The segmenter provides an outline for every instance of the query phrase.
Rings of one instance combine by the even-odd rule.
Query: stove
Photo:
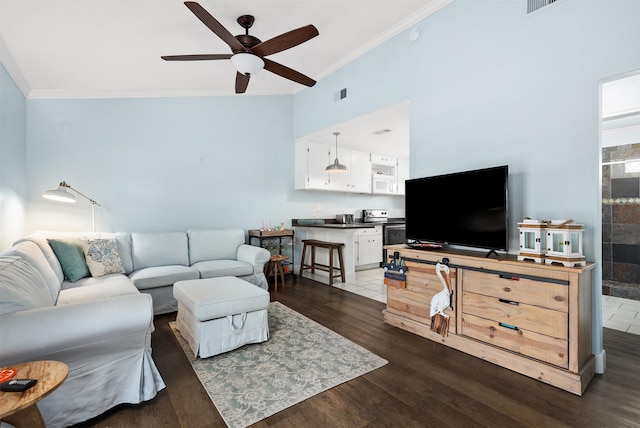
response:
[[[406,226],[404,218],[388,218],[388,211],[384,209],[365,209],[363,212],[363,223],[381,223],[383,227],[383,246],[387,245],[404,244],[406,237]],[[383,263],[387,263],[387,251],[383,248]]]
[[[384,209],[363,209],[363,222],[368,223],[386,223],[388,219],[388,211]]]

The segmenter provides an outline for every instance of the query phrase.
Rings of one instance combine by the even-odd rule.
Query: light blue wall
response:
[[[91,230],[91,204],[78,196],[78,204],[66,205],[42,199],[39,195],[64,180],[102,205],[96,208],[96,229],[107,231],[161,231],[213,227],[258,228],[282,222],[289,226],[291,218],[310,217],[314,208],[321,206],[318,217],[330,217],[339,212],[355,212],[364,208],[402,204],[402,198],[299,191],[294,190],[294,146],[292,132],[292,96],[267,97],[226,97],[210,98],[85,100],[29,100],[27,104],[28,124],[29,230]]]
[[[601,80],[640,67],[640,1],[561,1],[530,15],[526,15],[526,1],[456,1],[417,25],[422,34],[416,43],[408,40],[409,30],[322,80],[316,86],[297,95],[294,102],[294,138],[407,98],[411,104],[411,177],[417,177],[505,164],[510,166],[511,252],[518,252],[517,223],[525,216],[544,219],[573,219],[587,226],[585,252],[591,261],[599,256],[599,97]],[[348,99],[335,103],[332,94],[347,87]]]
[[[26,100],[4,67],[0,63],[0,249],[7,248],[15,240],[24,235],[26,187],[27,183],[26,168]]]
[[[573,219],[587,226],[585,252],[594,261],[599,251],[599,99],[601,80],[620,73],[640,68],[640,1],[562,1],[527,16],[525,1],[456,1],[417,25],[422,34],[416,43],[409,42],[407,31],[324,79],[313,88],[297,95],[294,104],[294,138],[404,99],[411,101],[411,177],[418,177],[504,164],[510,166],[511,252],[518,252],[517,223],[525,216],[544,219]],[[336,103],[330,94],[347,87],[348,98]]]
[[[410,153],[411,177],[419,177],[504,164],[510,167],[510,253],[518,250],[517,223],[526,216],[542,219],[573,219],[585,225],[585,255],[589,261],[601,261],[600,142],[600,82],[616,75],[640,69],[640,0],[561,0],[530,15],[526,15],[526,1],[488,1],[457,0],[417,25],[422,34],[415,44],[408,41],[409,30],[322,80],[318,85],[297,95],[294,104],[294,138],[404,99],[411,101],[411,130]],[[601,267],[598,263],[593,274],[593,347],[599,371],[604,365],[601,302]],[[334,103],[332,93],[346,87],[349,95],[344,102]],[[437,209],[434,195],[425,195],[425,206]],[[424,221],[430,220],[427,209]]]

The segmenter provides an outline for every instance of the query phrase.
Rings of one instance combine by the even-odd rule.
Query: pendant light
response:
[[[334,162],[325,168],[325,171],[329,173],[343,173],[347,172],[347,167],[344,165],[339,163],[338,156],[338,138],[339,132],[334,132],[333,135],[335,135],[336,139],[336,156]]]

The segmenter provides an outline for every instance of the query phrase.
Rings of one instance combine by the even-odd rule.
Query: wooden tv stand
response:
[[[565,267],[561,265],[548,265],[525,261],[518,261],[516,255],[486,258],[482,252],[413,249],[403,245],[384,246],[391,257],[396,251],[403,257],[408,268],[406,288],[387,287],[387,307],[384,313],[384,322],[581,396],[595,374],[595,359],[592,353],[592,317],[591,276],[595,264],[590,263],[582,267]],[[447,257],[453,291],[452,299],[453,307],[446,310],[450,317],[447,337],[431,331],[430,305],[433,295],[442,290],[442,285],[435,273],[435,263],[442,262]]]

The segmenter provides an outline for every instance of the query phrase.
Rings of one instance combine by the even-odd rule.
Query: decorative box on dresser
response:
[[[592,332],[591,315],[592,311],[591,280],[594,263],[588,263],[584,266],[568,267],[521,261],[511,255],[489,258],[478,252],[447,250],[428,251],[409,248],[404,245],[385,246],[389,255],[398,251],[408,267],[406,288],[387,287],[387,305],[384,316],[387,323],[581,396],[595,374],[595,360],[591,342]],[[430,330],[430,304],[432,296],[444,288],[435,273],[435,263],[448,261],[453,294],[451,298],[452,306],[445,311],[450,317],[448,334],[443,336]]]

